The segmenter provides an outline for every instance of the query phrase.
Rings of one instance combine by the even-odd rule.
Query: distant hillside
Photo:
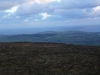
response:
[[[56,27],[56,25],[54,26],[50,27],[52,26],[48,27],[49,26],[45,27],[41,27],[43,26],[37,27],[32,28],[34,27],[31,28],[22,28],[8,29],[0,29],[0,34],[6,34],[4,35],[11,34],[9,35],[14,34],[34,34],[39,32],[52,31],[79,31],[92,32],[100,32],[100,25],[67,25],[65,26],[61,25],[63,26],[59,26],[57,25]]]
[[[0,43],[0,75],[100,75],[100,46],[98,47],[94,46],[90,46],[74,45],[61,44],[51,43],[26,43],[22,42],[24,43]]]
[[[42,32],[35,34],[29,34],[15,35],[1,35],[0,38],[0,42],[52,42],[59,43],[74,44],[78,44],[89,45],[93,45],[100,46],[100,32],[89,32],[75,31],[57,31],[59,32],[55,31],[48,31],[46,32]]]

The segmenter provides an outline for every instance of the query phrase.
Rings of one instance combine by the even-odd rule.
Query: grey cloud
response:
[[[53,12],[56,14],[59,14],[64,17],[69,18],[84,18],[88,17],[88,13],[83,9],[71,9],[67,10],[63,9],[57,9]]]
[[[99,0],[83,0],[85,1],[81,0],[61,0],[61,2],[59,3],[61,6],[61,8],[73,9],[76,8],[90,8],[98,6],[100,6],[100,4]]]
[[[0,10],[5,10],[17,5],[17,3],[9,2],[0,2]]]
[[[44,3],[40,3],[34,2],[33,4],[29,4],[29,2],[28,2],[29,0],[13,0],[7,1],[9,0],[3,0],[5,1],[0,1],[1,2],[0,5],[3,5],[1,6],[3,7],[0,6],[0,9],[7,9],[17,5],[19,5],[19,6],[16,12],[12,14],[15,15],[25,16],[29,17],[27,15],[34,17],[34,19],[37,18],[41,19],[40,18],[40,16],[35,17],[37,16],[34,15],[40,15],[38,14],[43,13],[45,12],[49,14],[50,15],[52,16],[48,17],[48,20],[52,19],[53,20],[58,20],[62,19],[62,20],[70,18],[85,18],[96,17],[97,15],[91,14],[95,16],[92,16],[88,14],[92,12],[92,8],[99,6],[100,6],[100,4],[99,0],[83,0],[85,1],[79,0],[61,0],[61,2],[53,1],[54,2]],[[8,2],[10,4],[5,4]],[[4,3],[5,6],[3,6]],[[35,0],[31,0],[33,1]],[[99,13],[98,16],[99,15],[100,15]]]
[[[4,10],[12,8],[14,6],[16,6],[20,4],[25,2],[26,1],[28,0],[0,0],[0,10]]]
[[[24,15],[37,14],[41,12],[42,12],[43,7],[39,4],[37,3],[32,4],[34,5],[29,5],[29,3],[21,5],[20,5],[17,10],[16,13],[16,14],[20,15]]]
[[[100,4],[99,0],[83,0],[85,1],[79,0],[61,0],[61,2],[57,3],[59,2],[55,1],[45,4],[39,4],[35,2],[35,3],[32,4],[34,5],[29,5],[29,7],[26,3],[26,5],[22,5],[19,7],[17,12],[19,13],[26,14],[33,14],[31,13],[36,14],[44,12],[47,12],[52,14],[55,10],[60,9],[68,10],[71,9],[81,9],[92,8],[98,6],[100,6]]]

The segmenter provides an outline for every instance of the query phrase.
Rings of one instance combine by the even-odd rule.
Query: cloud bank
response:
[[[19,24],[23,23],[32,24],[34,22],[49,22],[54,21],[52,22],[57,21],[62,21],[66,22],[65,21],[81,19],[91,19],[93,20],[100,19],[100,0],[83,0],[85,1],[81,0],[0,0],[0,18],[1,16],[0,22],[1,24],[12,23],[16,24],[17,23],[21,23]]]

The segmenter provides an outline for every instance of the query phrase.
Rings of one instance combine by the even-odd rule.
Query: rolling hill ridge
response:
[[[55,31],[49,31],[45,32],[42,32],[34,34],[26,34],[12,35],[1,35],[0,38],[0,42],[52,42],[59,43],[74,44],[79,44],[88,45],[92,45],[99,46],[100,44],[100,32],[89,32],[75,31],[57,31],[59,32]]]

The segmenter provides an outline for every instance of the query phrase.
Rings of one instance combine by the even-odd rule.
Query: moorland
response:
[[[0,75],[100,75],[100,46],[95,46],[77,45],[68,44],[56,43],[47,43],[37,42],[33,43],[27,42],[15,42],[13,43],[0,43]]]

